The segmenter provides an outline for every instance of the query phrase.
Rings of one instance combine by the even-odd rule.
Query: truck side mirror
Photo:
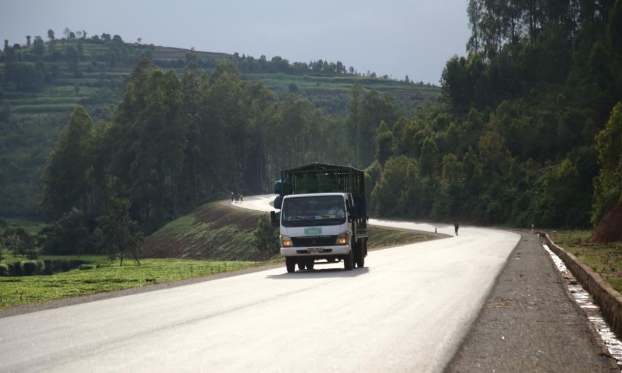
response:
[[[279,227],[279,220],[276,212],[275,211],[271,211],[270,213],[271,221],[271,225],[274,227]]]

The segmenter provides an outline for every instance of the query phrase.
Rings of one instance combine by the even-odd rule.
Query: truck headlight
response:
[[[344,234],[341,234],[337,237],[336,242],[337,245],[347,245],[349,240],[348,240],[349,238],[347,233],[342,233]]]
[[[282,247],[292,247],[293,245],[292,239],[287,236],[281,235],[280,238]]]

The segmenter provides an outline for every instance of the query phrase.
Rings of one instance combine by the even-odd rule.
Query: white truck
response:
[[[271,211],[272,224],[280,229],[281,254],[285,259],[288,272],[294,272],[297,265],[300,270],[313,269],[316,261],[323,260],[330,262],[343,261],[345,270],[352,270],[355,266],[363,267],[367,253],[367,243],[368,237],[365,201],[364,172],[351,167],[315,163],[309,165],[281,172],[281,179],[275,183],[275,192],[279,194],[275,200],[274,205],[280,212]]]

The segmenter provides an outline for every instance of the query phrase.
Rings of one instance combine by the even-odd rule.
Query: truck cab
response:
[[[329,262],[343,261],[345,270],[350,270],[356,266],[363,267],[367,249],[367,218],[365,214],[364,197],[354,195],[352,191],[364,190],[362,171],[349,167],[315,164],[295,169],[284,171],[276,189],[281,192],[275,201],[275,208],[281,208],[280,213],[271,212],[272,225],[280,227],[280,253],[285,259],[288,272],[294,272],[297,264],[299,269],[313,270],[316,260],[325,260]]]

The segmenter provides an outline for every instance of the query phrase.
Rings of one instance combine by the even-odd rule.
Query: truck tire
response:
[[[292,273],[295,272],[295,268],[296,264],[295,258],[290,257],[286,257],[286,265],[287,271],[288,273]]]
[[[297,263],[298,265],[298,269],[301,270],[305,270],[306,268],[305,262],[301,260]]]
[[[349,254],[347,254],[344,258],[344,270],[351,270],[353,269],[354,261],[354,250],[350,250]]]
[[[365,263],[364,242],[360,241],[356,246],[355,255],[356,266],[359,268],[363,268]]]
[[[307,263],[306,266],[307,270],[313,270],[314,268],[314,261],[315,263],[314,259],[310,259]]]

